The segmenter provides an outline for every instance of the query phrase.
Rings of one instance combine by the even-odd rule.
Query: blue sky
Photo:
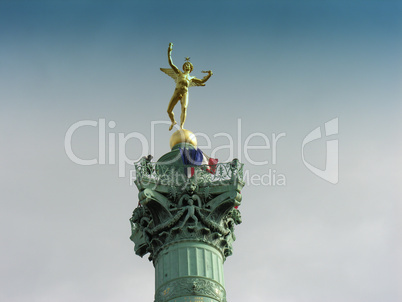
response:
[[[397,232],[401,219],[400,199],[401,161],[402,37],[401,5],[400,1],[288,1],[1,1],[0,6],[0,151],[1,234],[4,242],[1,252],[0,301],[115,301],[120,300],[153,301],[153,266],[133,253],[128,219],[137,203],[137,189],[129,184],[129,177],[119,178],[117,164],[79,166],[70,160],[64,151],[64,137],[71,124],[84,120],[115,122],[116,127],[107,133],[140,133],[150,142],[152,121],[168,121],[166,110],[175,83],[158,69],[168,66],[166,53],[169,42],[174,42],[173,61],[180,67],[188,55],[195,67],[193,75],[203,77],[201,70],[213,70],[214,74],[206,86],[191,88],[186,128],[210,136],[212,145],[208,152],[229,142],[216,134],[225,132],[243,147],[246,138],[253,133],[286,134],[278,144],[276,164],[272,163],[272,150],[256,150],[249,153],[256,159],[269,161],[268,165],[256,166],[245,160],[244,149],[233,151],[233,157],[241,157],[250,175],[262,175],[271,169],[286,176],[286,186],[248,185],[243,189],[242,222],[237,228],[233,254],[225,264],[227,299],[233,301],[399,301],[402,295],[397,286],[401,268],[401,242]],[[335,118],[339,118],[339,183],[333,185],[311,173],[303,163],[300,152],[303,139],[309,132]],[[73,136],[73,150],[83,158],[94,158],[98,151],[97,128],[84,128]],[[325,168],[326,139],[321,139],[305,149],[307,161],[318,167]],[[161,125],[156,128],[155,159],[169,151],[169,132]],[[126,144],[127,157],[134,160],[141,156],[143,146],[135,139]],[[216,153],[221,160],[230,157],[230,152],[223,150]],[[241,138],[237,129],[241,119]],[[247,284],[247,292],[238,284]]]

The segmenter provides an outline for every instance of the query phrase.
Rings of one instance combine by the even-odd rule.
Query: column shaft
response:
[[[200,242],[185,241],[168,246],[160,253],[155,263],[155,302],[193,302],[197,301],[210,302],[221,302],[226,301],[225,296],[223,266],[223,258],[219,250],[207,244]]]

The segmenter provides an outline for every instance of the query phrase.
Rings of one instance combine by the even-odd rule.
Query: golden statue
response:
[[[201,71],[204,73],[209,73],[203,79],[199,79],[190,75],[191,71],[193,70],[193,66],[191,62],[189,62],[190,58],[186,58],[186,61],[183,65],[183,72],[180,71],[173,63],[171,56],[172,49],[173,47],[173,43],[170,43],[168,49],[168,59],[171,69],[167,68],[160,68],[162,71],[174,79],[176,83],[176,87],[174,91],[173,95],[170,100],[167,111],[170,119],[172,123],[169,130],[172,130],[173,126],[178,123],[175,120],[173,110],[180,99],[181,105],[181,111],[180,128],[183,129],[183,126],[186,119],[188,102],[188,88],[194,86],[205,86],[204,82],[205,83],[213,74],[211,70],[207,71]]]

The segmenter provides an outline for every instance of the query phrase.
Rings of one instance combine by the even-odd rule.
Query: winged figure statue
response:
[[[199,79],[189,75],[193,69],[193,64],[189,61],[191,59],[186,57],[186,61],[183,65],[183,72],[178,69],[173,63],[171,56],[173,45],[174,44],[170,42],[168,50],[168,58],[169,64],[172,68],[160,68],[161,72],[162,71],[174,79],[176,83],[176,87],[174,91],[173,95],[170,100],[167,111],[172,124],[168,130],[172,130],[173,126],[177,123],[174,117],[173,109],[180,100],[181,104],[181,108],[180,127],[182,129],[187,116],[188,96],[188,88],[194,86],[205,86],[204,82],[205,83],[213,74],[211,70],[207,71],[201,71],[204,73],[209,73],[203,79]]]

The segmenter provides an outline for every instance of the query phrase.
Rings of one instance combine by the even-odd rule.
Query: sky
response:
[[[224,162],[237,158],[244,163],[246,185],[242,191],[242,223],[236,227],[234,249],[224,266],[228,301],[283,302],[401,302],[402,240],[400,233],[402,213],[401,199],[402,61],[402,4],[398,1],[312,1],[273,0],[263,1],[4,1],[0,2],[0,232],[2,240],[0,251],[0,300],[9,302],[134,301],[154,301],[154,268],[148,260],[135,255],[131,241],[129,219],[138,202],[138,191],[130,179],[131,163],[150,153],[156,160],[169,151],[168,117],[166,109],[174,88],[174,82],[158,69],[168,67],[166,51],[170,42],[174,42],[172,59],[179,68],[187,56],[194,65],[193,76],[202,77],[201,70],[213,70],[213,75],[205,86],[190,88],[186,128],[197,134],[200,149]],[[73,133],[69,146],[76,157],[91,165],[77,164],[66,150],[65,138],[74,125],[83,125]],[[311,132],[322,136],[313,141]],[[103,144],[99,133],[107,138]]]

